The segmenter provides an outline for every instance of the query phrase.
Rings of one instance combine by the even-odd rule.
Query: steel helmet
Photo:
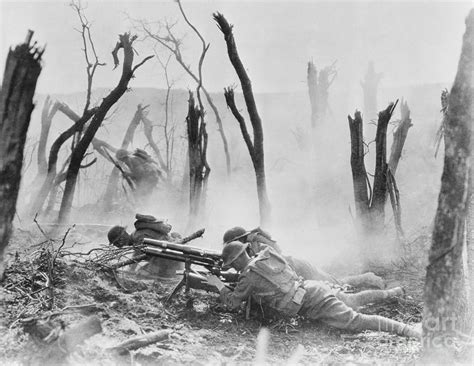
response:
[[[119,149],[118,151],[117,149],[116,155],[115,153],[117,159],[119,160],[123,160],[124,158],[129,156],[129,152],[127,150],[123,149]]]
[[[116,245],[117,244],[119,239],[126,231],[125,227],[119,226],[118,225],[113,227],[108,231],[108,232],[107,236],[110,244]]]
[[[248,245],[238,241],[233,241],[224,246],[222,253],[223,265],[223,267],[228,267],[247,249]]]
[[[249,232],[242,227],[237,226],[227,230],[224,234],[223,239],[223,243],[226,244],[232,241],[234,241],[249,233]]]

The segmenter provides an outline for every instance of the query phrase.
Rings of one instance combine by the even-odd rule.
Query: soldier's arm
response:
[[[244,274],[240,276],[239,281],[233,291],[225,286],[220,291],[220,296],[221,300],[228,308],[233,309],[237,309],[243,301],[246,301],[248,297],[252,294],[253,287],[248,277]]]

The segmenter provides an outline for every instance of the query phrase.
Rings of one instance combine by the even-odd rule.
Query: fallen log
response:
[[[170,330],[161,330],[155,332],[140,336],[134,337],[115,346],[107,349],[107,351],[120,354],[125,354],[130,351],[138,349],[158,342],[169,338]]]

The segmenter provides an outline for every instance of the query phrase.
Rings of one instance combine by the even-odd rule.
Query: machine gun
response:
[[[190,288],[199,289],[219,293],[218,289],[208,283],[205,275],[211,273],[219,277],[228,287],[232,288],[238,280],[238,273],[226,271],[222,271],[222,258],[220,253],[216,251],[160,240],[145,238],[143,240],[144,247],[140,250],[148,255],[175,261],[183,262],[185,266],[182,279],[167,298],[166,303],[184,286],[187,294]],[[207,271],[199,271],[190,267],[193,265],[204,267]]]

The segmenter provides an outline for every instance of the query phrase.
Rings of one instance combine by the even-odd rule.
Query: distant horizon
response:
[[[379,86],[379,89],[404,88],[409,88],[425,86],[441,85],[448,84],[452,84],[454,81],[439,81],[435,82],[431,82],[414,84],[408,84],[390,85],[384,86],[383,84]],[[256,91],[253,93],[257,95],[268,94],[275,94],[298,93],[307,93],[307,90],[301,89],[302,90],[282,91]],[[36,92],[35,95],[71,95],[76,94],[85,93],[85,90],[76,90],[78,91],[52,93]],[[130,86],[131,91],[139,89],[142,90],[148,89],[149,90],[159,90],[166,91],[167,89],[162,87],[144,86],[140,86],[136,87]],[[105,87],[107,86],[98,86],[96,87],[92,87],[92,91],[97,90],[105,90],[112,89],[116,86]],[[190,90],[195,92],[195,89],[187,89],[180,87],[178,88],[172,88],[171,91],[180,91],[187,92]],[[223,94],[223,89],[220,91],[206,90],[211,94]],[[236,92],[241,94],[240,85],[235,90]],[[331,90],[330,93],[331,96]]]

